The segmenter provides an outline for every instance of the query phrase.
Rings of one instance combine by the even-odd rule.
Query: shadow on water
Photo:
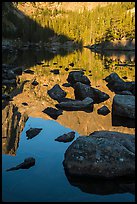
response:
[[[105,195],[115,194],[122,193],[128,193],[135,194],[135,184],[134,179],[131,178],[127,179],[123,178],[119,178],[114,180],[110,180],[93,178],[86,178],[74,176],[69,175],[65,170],[65,174],[68,180],[71,185],[77,187],[83,192],[90,193],[90,194]]]
[[[16,56],[15,51],[18,51],[18,54],[21,55],[30,56],[30,61],[29,59],[28,64],[25,64],[25,68],[28,68],[35,65],[43,60],[47,61],[52,59],[57,55],[65,56],[75,51],[76,50],[82,50],[83,41],[79,41],[81,42],[75,41],[75,43],[73,39],[65,35],[56,33],[54,30],[47,26],[43,27],[34,20],[27,16],[22,12],[16,8],[14,6],[12,2],[3,2],[3,15],[2,14],[3,20],[3,25],[2,36],[5,38],[9,38],[9,36],[13,39],[17,40],[19,37],[23,42],[22,48],[17,50],[16,46],[13,51],[11,49],[9,53],[9,49],[4,49],[2,54],[3,60],[3,64],[7,58],[11,56],[14,56],[14,61],[8,64],[15,66],[19,65],[20,67],[22,64],[22,60],[18,61]],[[69,41],[73,42],[74,42],[75,45],[72,49],[66,49],[61,46],[57,49],[57,53],[56,51],[57,45],[55,40],[53,47],[53,52],[48,50],[50,50],[50,46],[49,44],[47,48],[45,48],[45,43],[49,43],[51,37],[52,38],[54,37],[59,42],[62,44]],[[7,20],[11,20],[11,15],[12,17],[12,21],[11,23],[16,26],[17,30],[17,31],[9,33],[5,30],[4,18],[5,18],[4,16],[7,16],[5,21]],[[6,14],[7,5],[8,3],[9,8],[10,8]],[[25,43],[29,43],[28,47],[26,49]],[[39,47],[38,43],[40,42],[42,43]],[[20,18],[18,17],[16,16],[20,16]]]

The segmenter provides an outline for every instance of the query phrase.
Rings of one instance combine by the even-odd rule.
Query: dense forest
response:
[[[36,9],[35,13],[24,19],[19,18],[9,10],[7,13],[5,3],[2,10],[3,16],[2,20],[3,26],[2,33],[3,37],[20,38],[24,41],[31,41],[33,42],[46,41],[57,33],[58,36],[62,35],[59,39],[59,41],[63,42],[67,39],[63,36],[67,36],[72,39],[76,42],[83,42],[84,45],[98,43],[104,41],[109,41],[125,39],[135,39],[135,13],[131,11],[135,6],[135,2],[118,2],[114,4],[109,4],[104,7],[97,6],[96,8],[91,11],[85,9],[81,12],[76,11],[74,12],[70,11],[56,10],[58,9],[51,10],[47,8],[40,9]],[[18,8],[18,4],[24,4],[24,2],[13,3],[12,7],[13,6]],[[13,29],[9,29],[8,22],[11,21]],[[33,6],[36,7],[35,2],[32,2]],[[5,2],[8,4],[11,2]]]

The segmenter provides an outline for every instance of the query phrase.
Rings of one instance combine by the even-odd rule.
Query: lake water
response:
[[[115,55],[107,57],[96,54],[85,48],[83,51],[75,51],[67,55],[59,54],[56,55],[47,53],[46,51],[22,51],[17,55],[10,53],[3,56],[3,63],[8,63],[17,66],[24,66],[24,68],[33,70],[34,74],[23,73],[20,77],[20,82],[28,80],[22,87],[18,86],[12,95],[13,97],[9,104],[5,105],[2,111],[2,170],[2,200],[8,202],[83,202],[135,202],[134,187],[134,181],[103,181],[92,179],[85,181],[70,178],[65,172],[63,166],[64,154],[66,150],[72,142],[62,143],[54,140],[59,136],[70,131],[75,131],[75,139],[80,135],[87,135],[97,130],[110,130],[134,134],[135,132],[134,121],[118,122],[113,120],[111,113],[106,116],[98,115],[96,110],[103,105],[107,105],[111,111],[114,93],[107,88],[104,78],[114,71],[118,73],[120,77],[126,76],[128,81],[135,81],[134,55],[127,53]],[[74,98],[73,88],[67,87],[61,85],[66,82],[69,71],[85,69],[85,75],[87,75],[91,81],[91,85],[109,94],[111,98],[106,101],[95,105],[93,112],[89,113],[81,111],[63,111],[63,115],[59,116],[56,121],[41,111],[48,107],[55,107],[56,102],[47,95],[47,91],[56,84],[60,84],[67,93],[67,97]],[[28,169],[20,169],[16,171],[11,171],[7,172],[6,169],[13,167],[23,162],[26,157],[34,157],[36,161],[35,165]],[[43,129],[34,139],[27,140],[26,131],[30,128],[35,128],[35,127]],[[35,79],[39,82],[38,86],[33,87],[30,83]],[[49,71],[59,68],[60,74],[56,75]],[[23,102],[27,102],[28,106],[21,105]],[[74,68],[68,64],[74,62]],[[128,64],[126,67],[119,64]],[[37,62],[43,62],[39,66]],[[67,72],[65,68],[69,69]]]

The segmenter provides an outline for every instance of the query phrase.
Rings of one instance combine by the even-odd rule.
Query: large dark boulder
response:
[[[90,81],[87,76],[85,76],[83,71],[71,71],[68,76],[67,81],[73,86],[76,82],[80,82],[84,84],[90,85]]]
[[[83,101],[77,100],[72,101],[70,100],[71,101],[62,102],[58,104],[56,104],[56,107],[60,109],[71,111],[86,110],[94,111],[93,110],[93,99],[92,99],[88,97],[86,97]]]
[[[65,170],[68,174],[77,176],[88,177],[108,178],[125,177],[135,177],[135,135],[127,134],[118,132],[106,131],[96,131],[88,136],[81,136],[76,139],[68,148],[65,153],[65,157],[63,163]]]
[[[112,73],[104,79],[107,83],[108,82],[107,86],[110,90],[116,92],[114,93],[119,93],[123,91],[131,91],[134,96],[135,94],[135,82],[131,81],[132,82],[126,82],[118,76],[118,74],[114,72],[115,73]]]
[[[75,97],[77,100],[82,100],[86,98],[87,97],[89,97],[93,99],[94,103],[99,103],[104,101],[108,99],[109,99],[109,95],[104,92],[103,92],[98,89],[91,87],[88,85],[84,84],[80,82],[77,82],[74,87],[74,91]]]
[[[58,101],[59,100],[65,97],[66,95],[66,93],[63,89],[62,91],[61,87],[57,84],[53,86],[54,87],[47,91],[47,92],[51,98]]]
[[[116,115],[129,118],[135,119],[135,96],[131,95],[124,95],[116,94],[113,99],[112,107],[112,111],[114,115]]]

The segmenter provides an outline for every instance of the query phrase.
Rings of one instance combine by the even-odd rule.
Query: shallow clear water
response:
[[[65,112],[61,119],[56,121],[48,118],[42,118],[38,111],[34,118],[32,115],[37,111],[32,102],[30,109],[33,108],[33,110],[29,115],[28,120],[20,125],[13,116],[9,114],[9,120],[6,124],[7,129],[5,131],[10,139],[10,134],[16,135],[14,141],[10,140],[8,141],[2,140],[3,153],[2,158],[2,197],[3,201],[20,202],[49,202],[80,202],[84,201],[91,202],[135,202],[135,194],[127,189],[121,190],[121,186],[123,183],[108,182],[102,183],[92,179],[85,183],[68,178],[63,167],[64,154],[66,150],[72,142],[66,143],[62,143],[55,141],[55,138],[63,134],[74,130],[76,133],[75,139],[86,130],[80,129],[81,123],[84,127],[83,121],[87,118],[87,113]],[[95,84],[102,78],[112,72],[112,69],[105,71],[103,61],[101,58],[96,59],[96,56],[88,51],[83,54],[84,55],[75,53],[67,56],[57,56],[51,60],[44,62],[52,65],[54,61],[66,68],[67,64],[75,60],[76,67],[82,68],[87,67],[86,73],[91,69],[94,77],[93,84]],[[16,171],[11,171],[7,172],[6,169],[13,167],[23,162],[26,157],[34,157],[36,161],[35,165],[28,169],[20,169]],[[42,131],[35,137],[27,141],[26,132],[30,127],[35,128],[42,128]],[[134,70],[126,69],[122,67],[122,69],[118,68],[118,72],[122,75],[127,74],[128,78],[134,80]],[[33,55],[28,55],[31,56],[27,62],[17,57],[17,61],[13,63],[20,65],[20,63],[24,64],[28,69],[29,65],[29,60],[31,61],[31,65],[36,63],[33,62]],[[17,106],[22,115],[26,107],[20,107],[16,96],[14,100]],[[41,80],[43,75],[41,71],[41,66],[34,68]],[[83,113],[83,118],[82,122],[78,121],[75,117],[78,113],[81,119]],[[111,123],[106,121],[107,127],[109,131],[112,126]],[[127,131],[133,133],[134,128],[125,127]],[[11,123],[15,126],[13,131],[10,127]],[[31,95],[32,89],[29,93],[27,88],[27,94]],[[16,123],[19,130],[15,131]],[[20,98],[24,97],[20,94],[17,94]],[[90,117],[91,124],[94,117]],[[41,95],[39,98],[39,105],[41,101]],[[35,90],[38,95],[40,90]],[[80,125],[75,127],[75,122]],[[112,119],[108,115],[108,120]],[[124,131],[123,127],[119,130]],[[92,65],[94,58],[94,66]],[[82,59],[80,64],[79,59]],[[61,74],[62,78],[65,75]],[[101,124],[99,128],[102,128]]]

